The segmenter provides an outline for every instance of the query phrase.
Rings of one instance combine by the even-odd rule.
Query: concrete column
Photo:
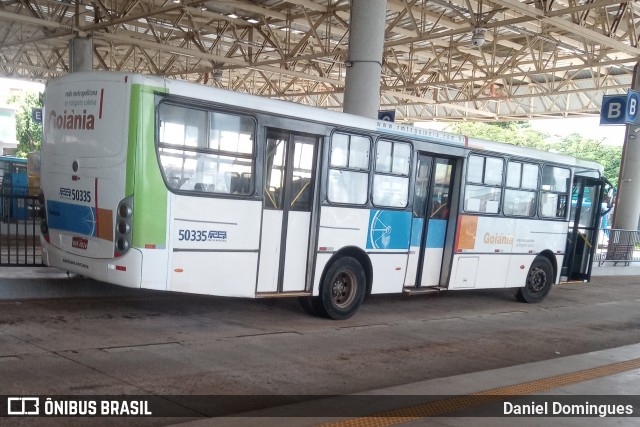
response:
[[[615,206],[613,222],[613,228],[631,230],[638,230],[640,215],[640,126],[627,124],[626,127],[625,139],[623,147],[621,165],[618,183],[618,191]],[[640,91],[640,61],[635,66],[631,88],[636,91]]]
[[[71,72],[86,71],[93,71],[93,49],[92,38],[75,37],[69,40],[69,53],[70,70]]]
[[[386,12],[386,0],[351,0],[350,30],[344,101],[344,112],[376,119],[380,103],[380,81],[383,55]]]

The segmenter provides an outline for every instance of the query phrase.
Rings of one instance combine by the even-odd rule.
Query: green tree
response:
[[[453,132],[473,137],[506,143],[514,145],[538,149],[543,150],[547,150],[549,145],[546,141],[550,135],[534,130],[527,122],[509,122],[495,123],[473,122],[461,122],[450,125],[447,129]]]
[[[452,132],[466,135],[470,137],[485,139],[546,151],[551,151],[577,157],[582,159],[595,161],[604,166],[604,176],[615,185],[617,184],[622,152],[622,147],[608,145],[598,140],[586,138],[576,133],[566,136],[555,143],[549,142],[550,136],[546,133],[535,130],[526,122],[509,122],[495,123],[473,122],[462,122],[450,125],[447,129]]]
[[[26,157],[28,152],[35,151],[41,150],[42,136],[42,125],[34,122],[32,119],[32,108],[43,108],[43,98],[41,93],[29,92],[25,92],[22,94],[9,97],[8,103],[16,106],[16,133],[18,140],[16,155],[20,157]]]
[[[612,184],[617,185],[617,182],[621,163],[622,147],[608,145],[595,139],[585,138],[578,134],[574,133],[563,138],[561,142],[555,146],[558,152],[574,156],[582,159],[595,161],[604,166],[604,175]]]

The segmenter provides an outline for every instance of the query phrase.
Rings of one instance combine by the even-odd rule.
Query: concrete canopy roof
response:
[[[514,120],[548,116],[574,116],[599,114],[602,95],[624,93],[630,85],[633,67],[640,58],[640,3],[635,1],[601,0],[388,0],[381,88],[381,109],[396,109],[396,120],[410,122],[420,120]],[[3,0],[0,4],[0,76],[42,80],[69,72],[69,40],[75,36],[92,38],[95,69],[126,71],[167,76],[269,97],[273,97],[341,111],[342,107],[349,33],[350,3],[346,0]],[[486,41],[480,48],[470,45],[472,29],[485,28]]]

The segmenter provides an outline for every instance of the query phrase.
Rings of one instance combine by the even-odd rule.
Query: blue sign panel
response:
[[[384,111],[386,110],[382,110],[378,111],[378,120],[388,121],[393,122],[395,121],[395,110],[390,110]]]
[[[600,119],[600,125],[620,125],[625,124],[625,117],[627,97],[624,95],[605,95],[603,98]]]
[[[625,113],[625,123],[634,124],[640,124],[638,110],[640,106],[640,92],[629,90],[628,92]]]
[[[32,108],[32,120],[36,123],[42,124],[42,108]]]

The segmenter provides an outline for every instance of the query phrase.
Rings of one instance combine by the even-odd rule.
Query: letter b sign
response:
[[[625,123],[625,112],[627,112],[627,96],[614,95],[612,96],[604,96],[603,99],[600,120],[600,125],[621,125]]]
[[[621,116],[622,112],[622,106],[620,103],[614,102],[610,102],[608,105],[608,110],[607,115],[611,120],[615,120],[619,118]]]
[[[625,123],[638,124],[639,122],[639,116],[638,112],[640,105],[639,106],[640,98],[640,93],[630,89],[627,98],[627,104],[625,114]]]

